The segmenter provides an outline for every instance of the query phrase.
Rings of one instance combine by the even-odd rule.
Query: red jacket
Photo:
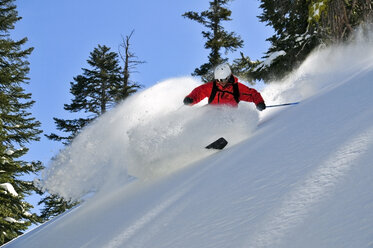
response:
[[[250,88],[239,82],[238,83],[238,78],[234,77],[234,83],[232,83],[227,83],[224,87],[217,83],[213,81],[209,82],[198,87],[193,90],[187,97],[193,99],[192,105],[196,104],[202,100],[207,97],[209,98],[209,103],[215,105],[219,104],[224,105],[237,106],[239,101],[253,102],[256,104],[264,102],[262,97],[259,92],[254,89]],[[215,83],[216,87],[216,93],[214,98],[210,100],[214,84]],[[238,85],[238,94],[235,98],[234,84],[236,84],[236,88]]]

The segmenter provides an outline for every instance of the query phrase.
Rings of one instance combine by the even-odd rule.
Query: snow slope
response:
[[[258,115],[250,104],[243,103],[239,110],[215,109],[199,107],[187,108],[169,104],[169,100],[178,101],[198,83],[189,78],[171,79],[172,83],[164,82],[135,96],[84,131],[71,147],[61,153],[46,173],[44,187],[71,198],[76,198],[95,190],[95,195],[73,210],[37,228],[9,243],[3,247],[108,247],[160,247],[164,248],[187,247],[323,247],[354,248],[373,247],[373,96],[373,44],[368,40],[359,40],[349,44],[318,51],[311,55],[301,67],[280,84],[273,83],[262,91],[268,104],[302,100],[300,105],[266,110]],[[232,142],[222,152],[204,151],[203,146],[214,132],[224,133]],[[127,174],[136,175],[139,179],[125,180]],[[245,135],[245,139],[238,139],[237,134]],[[210,123],[217,119],[219,124],[215,126]],[[137,109],[126,108],[129,104]]]

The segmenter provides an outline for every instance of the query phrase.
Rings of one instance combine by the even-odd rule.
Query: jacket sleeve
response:
[[[264,100],[259,92],[252,88],[250,88],[240,83],[239,84],[240,100],[249,102],[253,102],[256,104],[260,103],[264,103]]]
[[[212,88],[212,82],[211,82],[204,84],[200,86],[199,86],[192,91],[187,97],[189,97],[194,100],[193,101],[192,105],[196,104],[205,98],[210,96]]]

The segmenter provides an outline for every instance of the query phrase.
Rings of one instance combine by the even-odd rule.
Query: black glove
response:
[[[193,99],[189,97],[185,97],[183,102],[185,105],[189,105],[193,103]]]
[[[264,102],[262,102],[257,104],[256,103],[256,108],[260,111],[264,110],[265,108],[266,110],[266,106]]]

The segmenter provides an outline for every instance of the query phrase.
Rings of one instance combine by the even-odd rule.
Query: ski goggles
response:
[[[230,76],[226,77],[228,78],[222,79],[216,79],[218,83],[219,82],[227,82],[229,80]]]

